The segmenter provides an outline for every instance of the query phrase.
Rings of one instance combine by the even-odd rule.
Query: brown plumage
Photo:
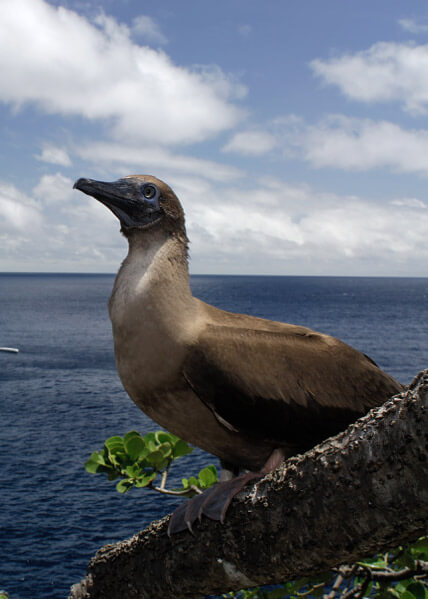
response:
[[[194,391],[226,425],[254,439],[267,440],[271,443],[293,445],[293,453],[304,451],[323,439],[344,429],[348,423],[356,419],[387,397],[398,391],[397,383],[382,372],[372,360],[337,339],[300,327],[237,314],[232,314],[206,306],[211,321],[201,333],[195,346],[190,349],[183,366],[184,376]]]
[[[320,441],[342,430],[351,422],[402,389],[401,385],[377,366],[370,358],[333,337],[302,327],[219,310],[193,297],[189,284],[187,257],[187,241],[182,206],[172,190],[162,181],[150,176],[130,176],[110,184],[80,178],[74,186],[104,203],[121,221],[122,231],[129,241],[129,252],[118,273],[109,305],[118,371],[125,389],[140,408],[163,427],[216,456],[235,473],[241,468],[258,470],[262,473],[278,464],[280,460],[308,449]],[[173,519],[172,532],[190,525],[202,513],[222,519],[232,496],[254,475],[246,475],[235,482],[226,482],[206,500],[182,510]]]

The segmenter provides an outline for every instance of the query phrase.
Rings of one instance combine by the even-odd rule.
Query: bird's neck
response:
[[[155,232],[129,238],[129,252],[118,273],[109,305],[111,318],[114,326],[136,325],[135,319],[139,322],[143,319],[164,327],[180,318],[185,318],[187,313],[191,312],[194,306],[194,299],[190,290],[187,255],[187,246],[184,238],[174,235],[168,235],[161,231]]]
[[[118,273],[109,305],[110,317],[112,322],[117,366],[122,379],[131,397],[133,387],[143,386],[148,390],[153,389],[171,373],[176,371],[189,345],[197,334],[198,320],[198,304],[190,291],[187,257],[187,245],[181,237],[158,232],[140,238],[130,239],[129,252]]]

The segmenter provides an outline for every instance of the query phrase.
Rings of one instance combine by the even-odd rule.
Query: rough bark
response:
[[[428,507],[428,369],[418,375],[408,389],[359,420],[342,433],[324,442],[305,454],[290,459],[277,470],[238,495],[230,506],[224,525],[204,518],[193,536],[186,531],[169,538],[166,533],[168,517],[154,523],[131,539],[100,549],[90,563],[86,579],[73,587],[69,599],[194,598],[265,584],[282,582],[302,576],[313,575],[412,540],[427,533]]]

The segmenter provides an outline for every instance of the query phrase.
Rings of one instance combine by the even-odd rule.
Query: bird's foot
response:
[[[264,475],[264,472],[248,472],[246,473],[227,481],[218,483],[203,493],[185,502],[176,509],[171,516],[168,529],[169,536],[187,529],[193,534],[192,526],[197,519],[200,521],[203,515],[223,523],[228,508],[233,498],[249,481]]]
[[[169,536],[187,529],[193,534],[192,526],[197,519],[200,521],[203,515],[223,523],[228,508],[233,498],[249,481],[262,478],[268,473],[278,468],[285,458],[285,454],[283,448],[275,448],[260,471],[256,472],[247,472],[231,479],[220,482],[203,493],[187,501],[177,508],[171,516],[168,528],[168,534]]]

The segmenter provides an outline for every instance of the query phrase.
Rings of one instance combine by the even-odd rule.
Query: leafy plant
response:
[[[193,489],[197,488],[201,490],[207,489],[217,483],[218,481],[217,469],[214,465],[210,465],[199,472],[198,477],[190,477],[189,479],[183,478],[182,481],[183,489]]]
[[[134,486],[138,488],[148,487],[165,494],[191,496],[201,492],[216,483],[218,479],[216,469],[213,465],[203,469],[196,477],[182,478],[182,489],[166,489],[166,482],[169,469],[173,461],[189,453],[194,450],[189,444],[171,433],[160,431],[148,433],[144,437],[136,431],[132,431],[125,434],[123,438],[119,436],[113,436],[106,440],[102,450],[93,452],[85,465],[87,471],[94,474],[105,473],[110,481],[121,479],[116,485],[117,492],[126,493]],[[153,484],[158,475],[162,478],[159,487]]]
[[[306,597],[321,597],[325,599],[369,599],[428,599],[428,537],[422,537],[414,543],[387,553],[375,556],[352,565],[344,565],[322,576],[312,579],[302,578],[271,589],[256,588],[223,595],[225,599],[299,599]]]

